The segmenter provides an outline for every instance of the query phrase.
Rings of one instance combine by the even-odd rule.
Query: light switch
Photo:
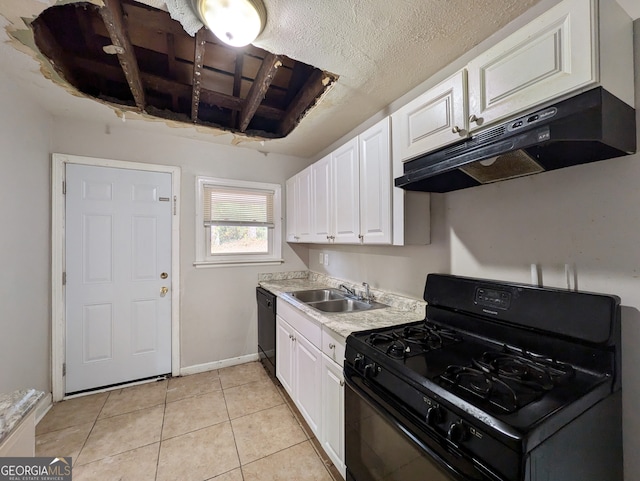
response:
[[[329,266],[329,254],[327,253],[325,254],[324,255],[324,264],[325,266]]]
[[[321,252],[319,255],[319,264],[322,265],[324,264],[324,254]]]

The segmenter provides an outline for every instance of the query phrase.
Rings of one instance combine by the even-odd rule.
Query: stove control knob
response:
[[[444,420],[444,412],[442,408],[438,406],[431,406],[427,411],[425,419],[428,425],[433,426],[437,425]]]
[[[447,433],[447,438],[455,444],[459,444],[467,439],[468,431],[461,419],[456,422],[451,424]]]
[[[354,367],[359,370],[361,370],[363,366],[365,357],[361,354],[357,354],[355,358],[354,359]]]
[[[364,366],[364,377],[366,378],[375,377],[378,371],[378,368],[375,363],[371,363]]]

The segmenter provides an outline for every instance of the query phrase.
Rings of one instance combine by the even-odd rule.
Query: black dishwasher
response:
[[[272,293],[258,286],[256,292],[258,311],[258,353],[261,361],[265,368],[274,379],[276,375],[275,367],[276,359],[276,343],[275,339],[276,331],[276,296]]]

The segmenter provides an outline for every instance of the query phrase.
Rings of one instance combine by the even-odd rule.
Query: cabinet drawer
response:
[[[345,352],[345,339],[341,336],[328,328],[322,328],[322,352],[332,360],[342,367],[344,362]]]
[[[279,302],[277,305],[277,313],[296,330],[315,346],[320,350],[321,344],[321,325],[304,314],[304,313],[287,302]]]

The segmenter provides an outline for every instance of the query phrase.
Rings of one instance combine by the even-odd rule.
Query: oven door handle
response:
[[[455,467],[441,454],[437,452],[435,446],[431,447],[404,426],[394,415],[395,414],[404,418],[404,416],[366,387],[364,383],[366,381],[362,378],[346,364],[344,370],[344,375],[346,386],[373,408],[380,415],[410,438],[410,440],[416,444],[430,456],[439,465],[446,471],[460,481],[509,481],[504,478],[489,470],[482,464],[474,460],[467,457],[462,457],[469,469],[462,471]],[[478,475],[483,477],[472,476],[471,472]],[[434,438],[434,443],[439,443]],[[447,448],[441,447],[444,451]],[[478,470],[482,468],[482,472]]]

